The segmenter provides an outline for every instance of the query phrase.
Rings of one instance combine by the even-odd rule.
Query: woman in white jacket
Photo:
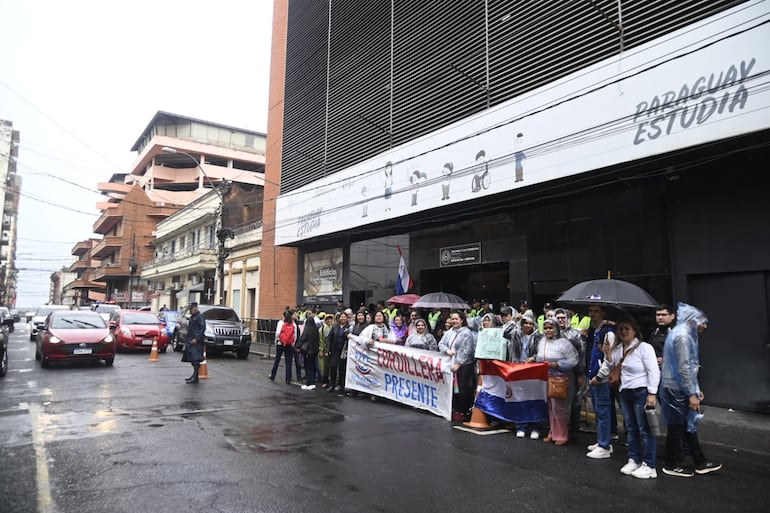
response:
[[[609,374],[611,368],[620,365],[621,371],[620,398],[623,414],[629,454],[628,462],[620,469],[621,473],[643,479],[657,478],[655,466],[656,454],[656,439],[651,433],[646,419],[645,408],[654,408],[660,379],[660,373],[654,348],[649,344],[638,339],[639,327],[635,320],[625,319],[617,323],[618,340],[603,364],[596,377],[602,379]]]

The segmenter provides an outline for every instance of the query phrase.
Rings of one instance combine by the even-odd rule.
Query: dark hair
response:
[[[284,312],[284,322],[288,322],[292,321],[292,317],[295,312],[294,310],[290,309],[289,309]]]
[[[634,318],[628,317],[623,317],[617,321],[617,325],[626,324],[630,326],[634,331],[637,336],[640,334],[640,327],[638,323]]]
[[[672,314],[676,314],[676,310],[671,307],[671,305],[664,303],[662,303],[657,305],[655,309],[656,311],[665,310]]]
[[[456,314],[460,317],[462,322],[462,326],[467,326],[467,316],[465,312],[461,310],[453,310],[450,315],[451,317],[451,314]]]

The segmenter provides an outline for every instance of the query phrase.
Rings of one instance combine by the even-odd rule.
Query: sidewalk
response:
[[[770,456],[770,414],[747,412],[712,406],[704,404],[705,417],[699,425],[698,430],[701,443],[720,445],[742,451],[756,453]],[[263,359],[271,359],[275,354],[272,345],[252,343],[250,353]]]

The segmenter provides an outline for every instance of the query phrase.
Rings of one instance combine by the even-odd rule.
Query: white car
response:
[[[113,304],[94,304],[91,309],[99,313],[102,318],[107,322],[108,322],[112,313],[116,311],[121,310],[120,306]]]
[[[66,305],[41,305],[32,317],[30,321],[30,341],[36,341],[38,332],[42,327],[49,313],[55,310],[67,310],[71,308]]]

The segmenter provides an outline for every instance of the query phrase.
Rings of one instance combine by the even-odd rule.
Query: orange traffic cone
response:
[[[474,406],[472,409],[471,419],[467,422],[463,422],[463,425],[476,429],[482,430],[485,429],[489,429],[492,427],[489,423],[485,413],[480,410]],[[476,393],[477,397],[482,388],[482,377],[479,375]]]
[[[156,336],[153,340],[152,346],[150,354],[149,361],[156,362],[154,361],[159,361],[158,347],[157,342],[157,338]]]
[[[207,370],[206,350],[204,345],[203,354],[203,361],[200,363],[199,368],[198,378],[203,379],[209,378],[208,369]]]

